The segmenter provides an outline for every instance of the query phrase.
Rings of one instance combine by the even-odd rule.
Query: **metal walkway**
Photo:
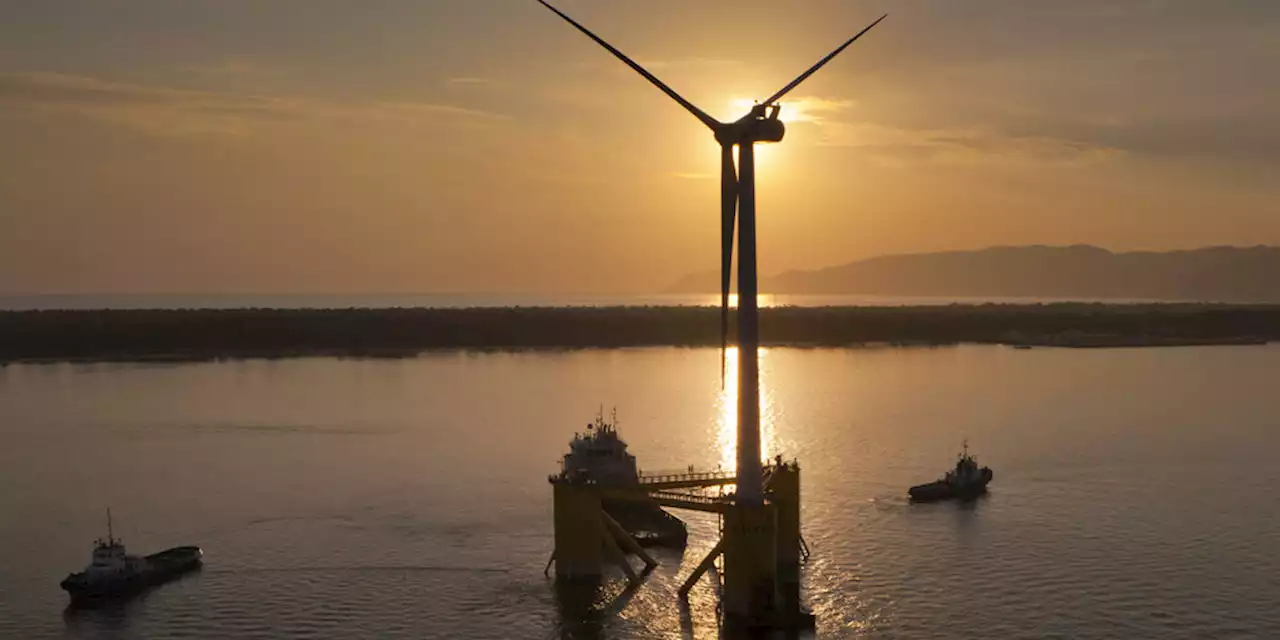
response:
[[[694,488],[701,488],[736,484],[736,475],[730,471],[718,470],[714,471],[670,472],[640,473],[639,482],[641,486],[654,491],[673,489]]]
[[[691,493],[674,491],[653,491],[648,493],[649,498],[661,506],[682,509],[718,513],[722,513],[732,506],[735,499],[731,496],[709,496]]]

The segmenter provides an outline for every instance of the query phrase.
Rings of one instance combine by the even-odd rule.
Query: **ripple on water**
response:
[[[541,574],[551,548],[550,499],[544,482],[572,431],[602,402],[618,404],[625,436],[642,461],[680,466],[720,449],[720,392],[716,350],[640,350],[529,355],[493,354],[356,364],[322,359],[260,363],[210,363],[122,372],[107,366],[47,375],[0,373],[0,585],[0,638],[317,638],[714,637],[717,591],[706,578],[693,590],[687,610],[676,606],[675,591],[715,539],[716,519],[691,515],[691,546],[685,553],[656,552],[661,564],[638,589],[627,590],[616,575],[582,593],[557,588]],[[820,637],[1179,638],[1280,638],[1280,495],[1256,490],[1280,483],[1271,376],[1280,365],[1280,349],[1016,353],[968,347],[928,351],[771,350],[764,362],[776,445],[794,448],[804,468],[804,535],[814,555],[804,574],[804,591],[818,618]],[[99,502],[114,506],[120,532],[136,552],[193,540],[207,549],[207,568],[119,606],[58,616],[66,601],[52,577],[84,563],[85,543],[100,534]],[[904,488],[936,474],[966,434],[997,472],[992,494],[971,504],[908,505]]]

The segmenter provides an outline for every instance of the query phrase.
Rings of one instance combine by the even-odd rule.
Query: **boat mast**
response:
[[[108,539],[108,544],[114,544],[112,521],[111,511],[109,507],[107,509],[108,531],[109,534]]]

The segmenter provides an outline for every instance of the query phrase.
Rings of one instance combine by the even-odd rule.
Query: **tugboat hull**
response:
[[[202,565],[202,550],[195,546],[183,546],[169,549],[146,557],[147,567],[143,570],[111,577],[101,577],[90,579],[86,573],[76,573],[70,575],[59,584],[70,595],[72,604],[82,604],[126,597],[173,579]]]
[[[911,487],[908,492],[912,502],[933,502],[951,499],[969,499],[984,494],[987,490],[987,486],[993,478],[993,472],[988,468],[982,468],[980,479],[964,484],[953,484],[941,480]]]

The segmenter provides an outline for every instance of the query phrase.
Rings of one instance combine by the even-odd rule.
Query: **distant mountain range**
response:
[[[1063,247],[1041,246],[994,247],[980,250],[882,256],[812,271],[791,271],[761,279],[760,291],[777,294],[838,294],[963,297],[1018,297],[1208,301],[1233,302],[1280,302],[1280,247],[1212,247],[1186,251],[1116,253],[1093,246],[1077,245]],[[669,289],[667,293],[696,293],[719,292],[719,275],[715,271],[689,275]]]

